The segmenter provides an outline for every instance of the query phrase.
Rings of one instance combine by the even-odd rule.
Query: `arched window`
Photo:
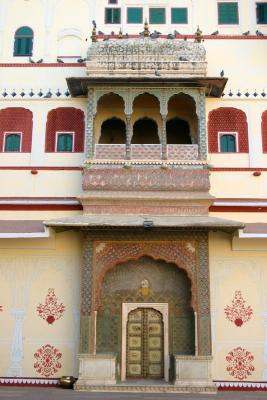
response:
[[[0,110],[0,152],[5,151],[18,151],[24,153],[31,153],[32,137],[33,115],[31,111],[27,109],[20,107],[8,107]],[[18,141],[20,142],[18,146]],[[19,140],[17,137],[18,134]]]
[[[125,144],[126,140],[126,129],[125,122],[118,118],[114,117],[103,122],[102,126],[101,127],[101,135],[99,140],[99,144]]]
[[[131,143],[134,144],[160,144],[160,142],[158,134],[158,128],[157,123],[153,120],[149,118],[145,117],[138,120],[134,123],[133,130],[133,135]]]
[[[14,56],[32,56],[33,42],[33,31],[30,27],[25,26],[20,28],[15,32],[14,51]]]
[[[56,151],[59,152],[72,152],[73,150],[73,134],[71,133],[57,133],[57,146]]]
[[[208,131],[209,153],[217,153],[221,150],[219,149],[220,141],[220,136],[221,134],[225,135],[226,133],[232,135],[238,134],[238,144],[236,140],[236,152],[243,153],[249,153],[248,134],[248,129],[246,113],[239,109],[231,107],[221,107],[210,111],[208,118]]]
[[[13,133],[11,134],[6,134],[5,139],[4,151],[7,152],[20,152],[21,146],[21,134],[17,133]]]
[[[85,127],[84,122],[84,114],[82,110],[71,107],[62,107],[53,109],[49,112],[47,116],[46,131],[46,140],[45,151],[51,153],[56,151],[65,152],[65,151],[74,153],[83,152],[84,148],[84,131]],[[58,138],[63,134],[62,138]],[[72,139],[68,136],[71,135]]]
[[[190,135],[190,128],[188,122],[182,119],[178,118],[173,118],[169,120],[168,120],[166,125],[167,143],[170,144],[192,144],[192,141]]]
[[[220,152],[236,152],[237,150],[236,135],[230,134],[223,134],[221,135],[220,136]]]

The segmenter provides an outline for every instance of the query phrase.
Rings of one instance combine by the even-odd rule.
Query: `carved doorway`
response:
[[[128,313],[127,330],[127,342],[126,365],[126,377],[140,379],[144,378],[159,379],[164,377],[164,330],[163,317],[160,311],[158,311],[152,308],[138,308]]]

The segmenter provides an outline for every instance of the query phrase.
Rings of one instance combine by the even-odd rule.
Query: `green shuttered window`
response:
[[[265,3],[257,3],[256,7],[257,21],[258,24],[267,24],[267,2],[263,2]]]
[[[224,24],[238,24],[238,3],[236,2],[222,2],[218,3],[218,23],[223,25]]]
[[[73,146],[73,135],[71,134],[59,134],[57,137],[57,151],[60,152],[72,152]]]
[[[220,138],[220,151],[223,152],[236,152],[236,139],[235,135],[225,134],[227,135],[221,135]]]
[[[143,9],[140,7],[128,7],[127,10],[127,23],[142,23],[143,21]]]
[[[149,11],[149,20],[150,24],[165,24],[165,8],[150,8]]]
[[[32,56],[33,42],[33,32],[31,28],[25,26],[18,29],[15,34],[14,49],[13,55],[16,56]]]
[[[5,144],[4,151],[7,152],[20,152],[20,147],[21,135],[19,134],[7,134],[5,140]]]
[[[188,22],[188,12],[187,8],[172,8],[171,11],[171,23],[174,24],[187,24]]]
[[[119,8],[106,8],[105,11],[105,23],[110,24],[120,24],[121,22],[121,9]]]

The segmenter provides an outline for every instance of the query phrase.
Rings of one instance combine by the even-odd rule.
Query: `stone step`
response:
[[[75,390],[79,391],[94,392],[115,392],[138,393],[207,393],[214,394],[217,392],[217,388],[215,385],[207,386],[178,386],[167,384],[162,384],[148,385],[142,384],[138,385],[126,384],[119,384],[115,385],[75,385]]]

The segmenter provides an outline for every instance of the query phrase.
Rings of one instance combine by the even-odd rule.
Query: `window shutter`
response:
[[[236,140],[234,135],[222,135],[220,138],[220,151],[223,152],[236,152]]]
[[[232,3],[218,3],[219,23],[220,24],[238,24],[238,3],[234,2]]]
[[[10,134],[6,136],[5,141],[5,151],[8,152],[19,152],[20,150],[20,135],[16,134]]]
[[[187,8],[172,8],[171,11],[171,15],[172,23],[175,24],[187,24],[188,22],[188,12]]]
[[[73,140],[73,135],[69,134],[61,134],[59,135],[58,136],[57,147],[57,151],[60,152],[72,152]]]
[[[127,22],[130,23],[142,23],[143,19],[143,9],[139,7],[131,7],[127,8]]]
[[[267,3],[257,3],[257,23],[260,24],[267,24]]]
[[[150,23],[153,24],[164,24],[165,22],[165,8],[151,8],[149,9]]]

